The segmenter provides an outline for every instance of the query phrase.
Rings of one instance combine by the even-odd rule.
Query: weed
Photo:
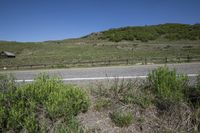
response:
[[[113,99],[116,102],[121,102],[125,104],[131,104],[138,105],[144,108],[146,108],[150,106],[152,102],[153,97],[152,96],[149,92],[143,89],[144,88],[139,81],[134,81],[130,80],[128,81],[120,80],[116,78],[108,87],[103,85],[104,84],[99,85],[96,90],[95,94],[99,97],[101,98],[102,97]]]
[[[131,112],[125,112],[117,110],[118,111],[113,111],[115,112],[110,113],[110,117],[113,122],[114,122],[116,126],[122,127],[126,127],[132,124],[133,120],[133,116]]]

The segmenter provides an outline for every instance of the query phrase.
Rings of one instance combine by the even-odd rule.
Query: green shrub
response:
[[[102,97],[102,98],[97,99],[95,103],[95,108],[98,112],[99,111],[103,108],[109,108],[107,107],[111,106],[111,99],[110,98],[106,98]]]
[[[69,115],[75,115],[81,112],[83,112],[87,111],[89,104],[89,100],[87,96],[86,98],[86,93],[82,90],[76,87],[70,86],[64,86],[62,90],[58,90],[50,93],[47,100],[46,99],[45,106],[49,113],[51,117],[59,117],[63,116],[67,117]]]
[[[115,123],[116,126],[122,127],[126,127],[132,124],[133,120],[133,116],[131,112],[125,112],[117,110],[118,111],[115,111],[112,113],[110,115],[111,120]]]
[[[159,67],[151,72],[148,76],[148,80],[150,87],[151,91],[155,94],[158,100],[165,101],[176,102],[183,101],[184,99],[184,91],[187,87],[187,84],[188,78],[186,75],[180,74],[177,75],[177,74],[175,70],[169,70],[169,68],[165,67]]]
[[[2,79],[4,80],[0,80],[2,85],[0,89],[0,129],[3,132],[10,131],[19,132],[23,131],[30,132],[38,132],[47,131],[40,122],[41,117],[47,120],[54,125],[58,120],[63,119],[62,123],[67,122],[67,125],[70,125],[71,119],[72,118],[79,113],[87,111],[89,104],[89,98],[85,92],[79,88],[74,86],[66,85],[60,80],[57,78],[52,78],[47,75],[43,74],[37,77],[34,82],[20,86],[17,89],[7,76]],[[65,128],[71,128],[67,127]]]

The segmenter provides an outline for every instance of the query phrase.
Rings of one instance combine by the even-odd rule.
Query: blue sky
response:
[[[181,23],[194,24],[200,22],[200,0],[0,0],[0,40],[17,41],[37,41],[56,40],[70,38],[74,38],[86,35],[92,32],[95,32],[117,27],[130,26],[151,25],[165,23]]]

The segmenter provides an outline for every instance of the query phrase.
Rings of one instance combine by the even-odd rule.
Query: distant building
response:
[[[7,51],[4,51],[0,52],[0,57],[3,58],[15,58],[16,57],[15,54]]]

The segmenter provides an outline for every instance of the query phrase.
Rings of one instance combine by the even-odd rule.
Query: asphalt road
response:
[[[61,77],[65,82],[75,82],[73,83],[79,82],[97,80],[102,80],[118,78],[130,79],[141,78],[146,78],[147,74],[154,69],[161,66],[164,66],[164,64],[160,64],[158,65],[144,65],[124,66],[120,66],[104,67],[84,68],[79,68],[61,69],[41,70],[34,70],[14,71],[0,71],[0,73],[13,74],[16,78],[18,82],[25,81],[25,82],[29,82],[33,80],[35,76],[39,74],[40,73],[47,73],[47,74]],[[178,73],[183,73],[188,74],[189,78],[193,80],[200,71],[200,63],[184,63],[180,64],[167,64],[167,66],[171,69],[176,69]]]

